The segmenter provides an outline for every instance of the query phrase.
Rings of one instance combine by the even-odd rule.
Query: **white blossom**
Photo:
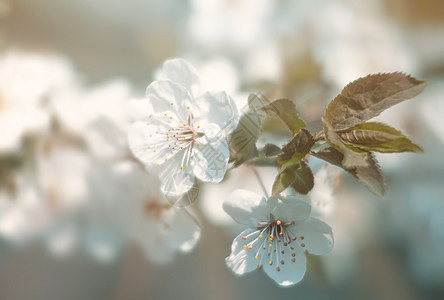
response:
[[[226,264],[238,276],[254,270],[263,268],[267,275],[283,287],[298,283],[304,276],[306,269],[306,254],[322,255],[330,252],[333,246],[333,234],[330,226],[317,219],[309,217],[311,208],[307,203],[289,196],[281,200],[275,197],[266,198],[245,190],[235,190],[223,205],[225,211],[239,223],[249,227],[234,239],[231,250],[231,254],[226,259]]]
[[[226,136],[233,130],[237,116],[237,110],[231,98],[224,91],[200,93],[200,81],[196,71],[189,63],[182,59],[173,59],[165,62],[160,75],[161,79],[153,82],[147,87],[146,95],[152,106],[154,113],[137,122],[130,128],[128,137],[130,148],[136,157],[145,163],[154,165],[161,166],[160,176],[162,181],[162,190],[171,195],[181,195],[193,186],[194,176],[205,182],[217,183],[221,181],[226,171],[229,157],[229,151]]]

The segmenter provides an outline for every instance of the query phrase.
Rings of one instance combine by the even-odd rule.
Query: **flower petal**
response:
[[[238,115],[238,111],[234,102],[225,91],[215,91],[213,92],[206,92],[194,100],[194,107],[193,112],[195,116],[197,124],[203,126],[213,123],[218,125],[224,137],[233,131],[237,124],[239,116]]]
[[[167,79],[177,83],[181,85],[187,89],[193,96],[197,96],[200,91],[201,84],[197,70],[187,61],[180,58],[176,58],[164,62],[160,76],[161,79]]]
[[[317,219],[310,217],[305,221],[299,224],[289,227],[293,234],[298,237],[303,237],[303,243],[310,254],[321,255],[325,254],[331,251],[333,247],[334,241],[332,230],[330,226],[323,222]]]
[[[303,251],[295,247],[295,251],[289,251],[289,249],[284,249],[284,255],[280,252],[276,260],[276,257],[272,258],[272,265],[269,264],[270,257],[265,255],[264,256],[261,263],[267,275],[271,278],[277,283],[282,286],[288,286],[293,285],[301,281],[305,275],[306,269],[306,263],[307,259]]]
[[[173,204],[179,204],[178,202],[185,200],[180,197],[194,188],[194,183],[195,179],[191,169],[187,168],[179,169],[181,158],[178,154],[176,156],[161,167],[163,169],[159,172],[159,176],[161,183],[161,190],[164,194],[168,201]]]
[[[154,113],[169,113],[173,119],[176,117],[180,119],[180,123],[186,123],[189,113],[188,109],[192,104],[193,98],[185,88],[179,84],[168,80],[159,80],[151,83],[146,90],[146,95],[152,106]]]
[[[302,222],[309,217],[311,208],[310,205],[305,202],[297,200],[290,199],[287,196],[284,201],[279,203],[273,210],[271,213],[275,216],[275,218],[280,220],[286,223],[293,221],[298,222]]]
[[[218,183],[223,179],[227,169],[229,156],[229,150],[227,141],[223,138],[217,138],[213,139],[207,139],[208,142],[201,142],[200,145],[193,148],[193,170],[196,177],[205,182]]]
[[[174,249],[180,250],[184,252],[188,252],[193,249],[200,237],[201,233],[201,229],[195,220],[185,209],[181,208],[174,208],[169,208],[174,212],[174,216],[169,225],[168,230],[166,233],[166,237],[168,245]]]
[[[264,221],[269,219],[269,215],[266,206],[266,199],[258,194],[245,190],[236,190],[229,195],[227,200],[223,203],[223,209],[238,223],[252,227],[256,227],[258,224],[258,222]]]
[[[128,141],[130,149],[136,157],[145,163],[150,164],[161,164],[165,162],[165,158],[170,157],[171,149],[166,146],[164,147],[165,142],[164,140],[165,136],[158,133],[164,130],[162,124],[158,122],[153,118],[147,118],[143,120],[135,122],[130,128],[128,134]]]
[[[240,275],[250,272],[258,268],[258,260],[254,259],[259,249],[261,244],[258,242],[253,243],[251,249],[246,249],[242,248],[248,243],[243,238],[256,231],[254,229],[248,228],[236,237],[233,241],[231,249],[231,253],[225,260],[227,265],[235,274]]]

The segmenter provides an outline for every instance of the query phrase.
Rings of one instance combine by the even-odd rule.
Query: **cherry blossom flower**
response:
[[[140,246],[147,259],[158,264],[164,264],[172,260],[177,252],[188,252],[192,250],[200,238],[200,228],[196,221],[185,209],[172,206],[165,198],[159,187],[157,175],[152,172],[146,172],[139,164],[132,161],[123,161],[108,166],[91,175],[91,183],[92,191],[95,201],[91,206],[91,216],[88,220],[88,235],[85,240],[87,251],[100,261],[109,261],[116,257],[125,245],[133,242]]]
[[[234,239],[231,250],[231,254],[226,258],[226,264],[238,276],[254,270],[263,268],[268,276],[282,286],[294,285],[303,279],[306,269],[306,254],[322,255],[330,252],[333,246],[333,234],[330,226],[315,218],[309,217],[311,208],[307,203],[288,196],[281,200],[275,197],[266,198],[246,190],[235,190],[223,205],[224,210],[235,220],[239,223],[249,227]]]
[[[133,124],[129,131],[129,145],[134,155],[145,163],[161,166],[162,190],[170,195],[180,195],[189,190],[193,185],[194,177],[206,182],[216,183],[221,181],[226,171],[229,157],[229,151],[226,137],[234,128],[237,117],[237,110],[233,101],[225,92],[210,92],[200,93],[200,81],[196,71],[189,63],[182,59],[173,59],[165,62],[159,76],[160,80],[155,81],[148,86],[146,94],[154,113]]]

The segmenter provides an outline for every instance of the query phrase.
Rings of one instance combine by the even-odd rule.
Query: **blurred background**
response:
[[[384,0],[366,1],[344,0],[186,0],[76,0],[0,0],[0,300],[31,299],[278,299],[283,298],[350,299],[442,299],[444,295],[444,64],[444,2],[439,0]],[[131,160],[126,144],[126,131],[138,112],[128,104],[130,99],[141,99],[156,70],[165,59],[183,56],[196,66],[206,89],[229,91],[242,110],[248,93],[260,90],[272,97],[292,97],[312,134],[322,129],[320,119],[328,102],[349,82],[371,73],[401,71],[429,83],[423,93],[384,112],[378,119],[399,129],[424,149],[424,154],[388,154],[378,156],[387,184],[387,194],[383,199],[374,196],[349,175],[335,168],[326,168],[314,158],[309,162],[317,176],[317,182],[307,201],[311,201],[314,213],[334,228],[335,248],[328,256],[310,258],[305,279],[293,288],[280,288],[261,271],[238,278],[226,268],[224,259],[229,253],[232,239],[242,230],[222,211],[221,205],[227,194],[236,188],[260,189],[249,167],[234,169],[220,185],[203,185],[197,202],[188,208],[202,228],[200,241],[191,253],[179,253],[164,264],[146,255],[142,246],[131,238],[127,224],[135,216],[119,214],[128,206],[126,197],[108,174],[110,166]],[[264,168],[259,171],[266,185],[271,187],[276,171]]]

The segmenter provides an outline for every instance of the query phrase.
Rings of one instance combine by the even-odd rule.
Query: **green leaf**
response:
[[[344,155],[333,147],[330,147],[319,151],[315,153],[310,153],[314,156],[317,157],[337,166],[341,167],[360,181],[368,190],[377,195],[381,197],[385,194],[385,186],[384,179],[376,160],[370,152],[367,159],[368,166],[363,166],[351,168],[346,168],[342,166],[342,162],[344,158]]]
[[[303,161],[301,161],[299,167],[295,170],[296,176],[296,180],[292,183],[291,187],[297,192],[301,194],[306,194],[313,188],[314,184],[314,177],[312,172],[309,166]]]
[[[233,132],[229,138],[230,162],[234,162],[233,166],[236,167],[240,165],[247,160],[258,156],[258,152],[256,146],[256,142],[258,138],[261,131],[262,119],[261,115],[253,112],[248,112],[241,116],[241,117],[237,127]]]
[[[270,113],[275,115],[289,128],[293,135],[297,133],[300,129],[305,128],[305,123],[299,116],[295,104],[292,100],[288,99],[279,99],[274,101],[270,104],[262,108],[261,109],[270,114]]]
[[[262,150],[264,154],[265,157],[270,158],[268,157],[273,157],[277,156],[282,153],[282,149],[277,146],[273,144],[266,144]]]
[[[272,187],[272,196],[276,196],[293,184],[293,183],[296,179],[296,173],[293,169],[289,168],[284,168],[276,177]]]
[[[367,151],[373,151],[385,153],[413,152],[422,153],[423,151],[420,147],[412,142],[405,136],[401,132],[390,126],[382,123],[374,122],[369,122],[356,125],[346,130],[338,131],[337,133],[345,143]]]
[[[366,121],[378,115],[386,109],[405,100],[415,97],[425,88],[426,83],[404,74],[400,73],[388,73],[384,74],[375,74],[360,78],[348,84],[336,98],[330,102],[325,113],[325,118],[335,130],[346,129],[350,127]]]
[[[344,144],[340,138],[331,126],[326,120],[322,119],[323,124],[324,128],[325,137],[328,143],[334,148],[340,152],[344,155],[344,157],[341,163],[342,166],[347,169],[350,169],[358,167],[365,167],[369,165],[368,158],[369,160],[369,152],[360,149],[352,146]]]
[[[302,194],[307,194],[313,187],[314,183],[314,179],[311,170],[307,164],[303,161],[299,162],[301,163],[294,164],[290,166],[286,166],[282,168],[280,172],[275,179],[272,189],[272,195],[275,196],[279,195],[279,194],[290,186],[291,186],[298,192]]]
[[[282,153],[277,159],[278,164],[293,164],[298,162],[305,157],[310,150],[314,144],[313,136],[311,135],[309,131],[305,129],[300,129],[294,136],[290,142],[282,148]]]

